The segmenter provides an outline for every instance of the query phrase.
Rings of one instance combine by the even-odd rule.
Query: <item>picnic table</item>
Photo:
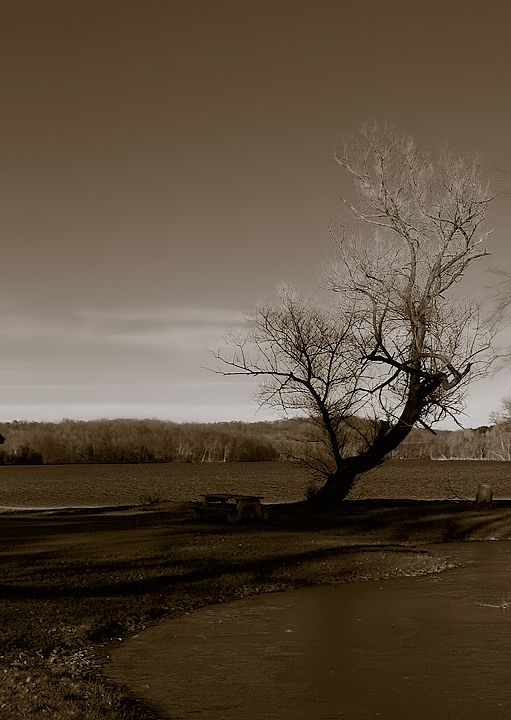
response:
[[[264,496],[254,495],[243,495],[232,493],[209,493],[201,496],[203,501],[194,504],[194,512],[197,519],[205,520],[209,518],[216,519],[224,519],[230,523],[236,523],[244,519],[257,519],[262,522],[267,516],[266,511],[260,503]]]

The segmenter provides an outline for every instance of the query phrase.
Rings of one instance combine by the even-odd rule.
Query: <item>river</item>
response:
[[[431,550],[463,563],[462,568],[431,576],[333,586],[273,594],[202,609],[184,619],[165,621],[114,649],[107,673],[115,680],[122,681],[170,716],[198,720],[329,720],[333,718],[404,720],[482,720],[507,720],[511,715],[511,639],[511,542],[484,542],[433,546]]]
[[[268,503],[292,502],[302,500],[310,478],[306,470],[288,462],[259,462],[255,463],[217,463],[121,464],[117,465],[99,464],[33,466],[0,466],[0,508],[36,509],[41,508],[132,505],[146,502],[150,497],[164,500],[183,501],[198,499],[202,493],[229,492],[235,491],[240,494],[261,494]]]
[[[197,499],[202,493],[232,492],[263,495],[265,504],[302,501],[312,476],[306,470],[289,462],[258,462],[254,463],[183,463],[116,465],[100,464],[31,466],[0,466],[0,508],[38,508],[131,505],[146,501],[149,497],[180,501]],[[491,483],[495,499],[511,499],[511,471],[509,462],[477,461],[395,461],[389,460],[380,467],[363,475],[350,495],[351,499],[381,498],[438,500],[458,498],[474,499],[479,483]]]

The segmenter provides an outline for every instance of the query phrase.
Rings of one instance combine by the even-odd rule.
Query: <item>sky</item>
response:
[[[477,155],[491,175],[495,166],[511,169],[510,9],[507,2],[361,0],[0,0],[0,233],[0,420],[59,420],[63,418],[154,417],[177,421],[267,420],[279,416],[257,406],[252,380],[215,375],[210,351],[222,347],[225,333],[282,281],[312,289],[334,250],[328,223],[338,215],[346,180],[332,153],[335,145],[373,119],[395,121],[422,146],[448,140],[463,154]],[[511,197],[498,195],[488,223],[494,230],[490,256],[469,279],[477,291],[495,283],[487,268],[511,269]],[[511,388],[511,370],[505,370],[471,387],[464,426],[482,426]]]

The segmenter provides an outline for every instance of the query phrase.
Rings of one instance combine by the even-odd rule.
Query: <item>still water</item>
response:
[[[163,500],[184,501],[197,499],[204,492],[222,492],[255,493],[263,495],[267,503],[292,502],[302,500],[310,478],[306,470],[287,462],[259,462],[255,463],[202,463],[196,464],[174,463],[165,464],[103,465],[6,466],[0,467],[0,508],[43,508],[129,505],[144,502],[147,496],[159,497]]]
[[[171,717],[201,720],[253,720],[329,720],[333,718],[407,720],[455,720],[507,719],[511,716],[511,542],[487,542],[435,546],[432,551],[463,563],[465,567],[429,577],[358,583],[274,594],[203,609],[183,619],[163,622],[113,650],[109,673],[114,679],[124,682]]]
[[[294,502],[302,500],[312,477],[307,471],[289,462],[258,462],[254,463],[229,463],[101,465],[0,466],[0,508],[36,508],[128,505],[140,503],[149,495],[163,499],[180,501],[197,499],[202,493],[232,492],[263,495],[266,503]],[[350,499],[385,498],[427,499],[431,500],[455,498],[475,499],[479,483],[491,483],[495,499],[511,498],[511,463],[484,461],[398,461],[388,460],[380,467],[363,475],[350,495]]]

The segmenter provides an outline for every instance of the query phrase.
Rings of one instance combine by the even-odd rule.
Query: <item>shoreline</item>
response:
[[[194,518],[191,503],[177,502],[142,505],[12,511],[0,514],[0,560],[4,583],[0,591],[0,620],[5,638],[0,679],[3,708],[12,718],[36,715],[42,706],[53,709],[53,718],[66,718],[71,692],[78,717],[107,717],[111,720],[140,720],[155,717],[150,709],[123,687],[109,682],[102,672],[108,646],[128,638],[166,619],[178,618],[201,607],[265,593],[326,585],[425,575],[455,568],[444,551],[434,552],[438,543],[511,539],[511,501],[496,501],[491,509],[476,508],[472,502],[432,501],[348,501],[339,509],[311,508],[301,503],[272,505],[268,522],[242,524],[202,523]]]
[[[498,508],[511,508],[511,498],[494,498],[490,507],[484,504],[477,506],[475,500],[465,499],[430,499],[377,497],[375,498],[346,498],[339,506],[317,505],[311,505],[306,500],[271,502],[263,502],[264,506],[270,509],[309,509],[316,513],[342,513],[345,508],[365,508],[388,507],[392,508],[411,507],[419,507],[424,508],[436,506],[443,506],[454,509],[462,507],[466,509],[471,508],[487,511]],[[18,506],[0,505],[0,512],[4,510],[22,513],[30,513],[40,511],[96,511],[128,509],[143,509],[155,511],[171,510],[178,506],[191,506],[197,500],[193,499],[161,500],[153,502],[134,503],[136,502],[91,504],[28,506]]]

